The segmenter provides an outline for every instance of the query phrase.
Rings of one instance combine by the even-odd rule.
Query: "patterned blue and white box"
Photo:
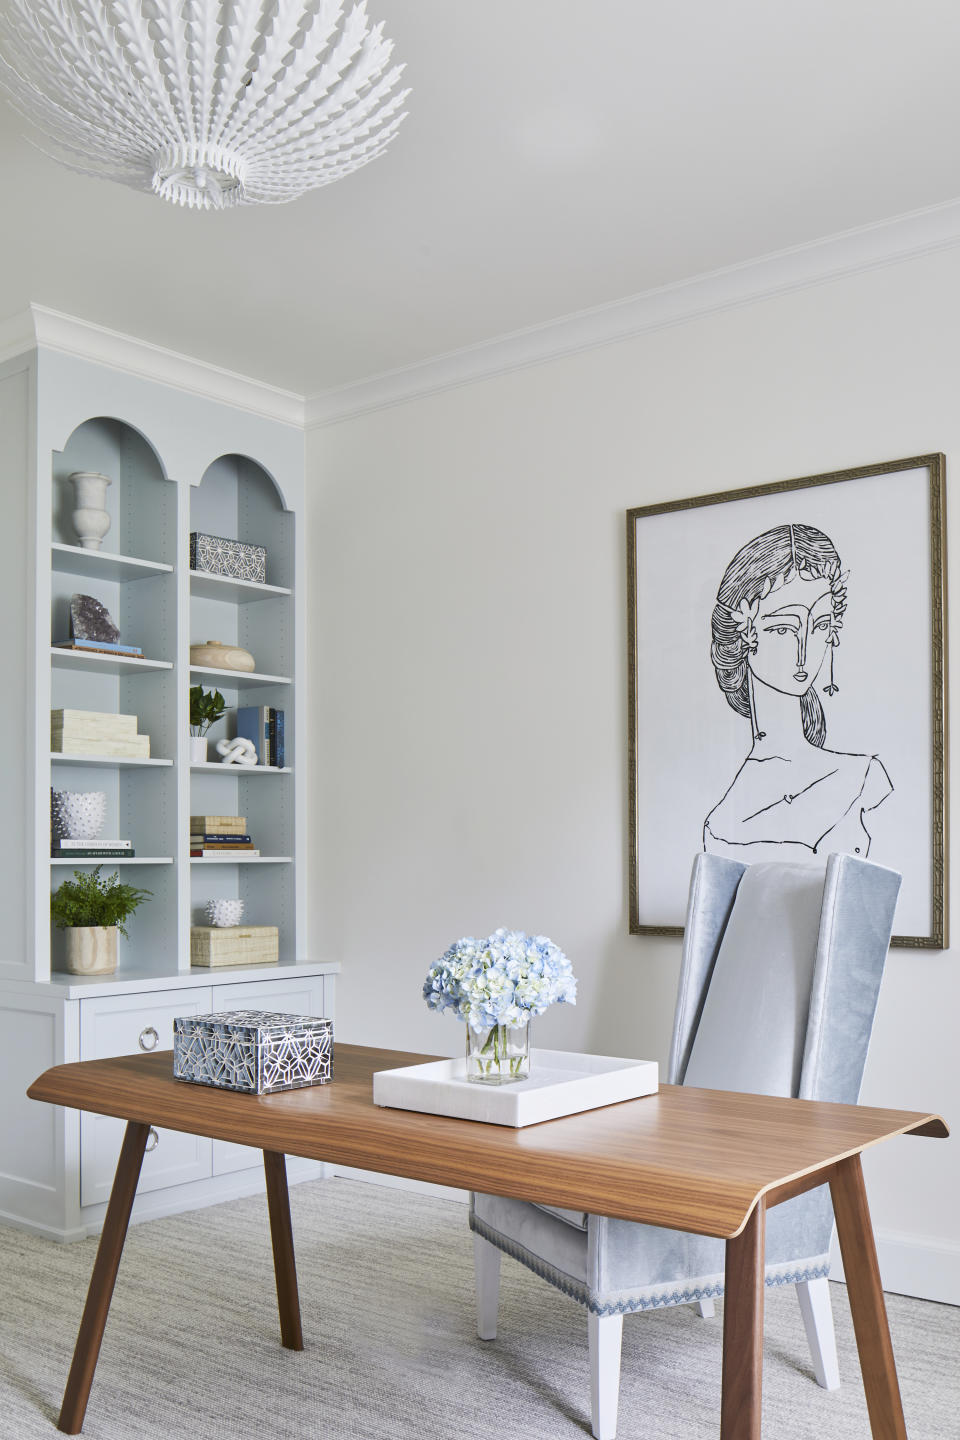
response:
[[[238,1010],[174,1019],[174,1078],[237,1091],[262,1094],[327,1083],[332,1079],[333,1041],[332,1021],[327,1018],[258,1011]]]
[[[190,568],[195,571],[262,583],[266,582],[266,547],[198,532],[190,532]]]

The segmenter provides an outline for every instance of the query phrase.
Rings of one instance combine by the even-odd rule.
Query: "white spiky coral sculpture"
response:
[[[208,209],[246,203],[280,203],[341,178],[381,155],[399,128],[408,91],[394,91],[403,66],[388,68],[393,44],[368,22],[364,2],[348,7],[336,0],[57,0],[9,0],[0,12],[0,81],[19,110],[49,138],[54,156],[76,170],[154,192],[181,205]]]

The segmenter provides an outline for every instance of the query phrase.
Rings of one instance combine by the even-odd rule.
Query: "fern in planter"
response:
[[[64,881],[51,896],[51,913],[54,924],[59,928],[96,927],[116,927],[125,938],[129,938],[123,922],[147,899],[152,897],[152,892],[121,882],[117,871],[111,877],[101,877],[99,864],[89,873],[75,871],[72,879]]]

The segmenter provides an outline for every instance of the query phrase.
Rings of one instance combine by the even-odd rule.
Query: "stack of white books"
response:
[[[138,716],[132,715],[54,708],[51,712],[51,751],[57,753],[136,759],[145,759],[150,757],[150,736],[138,734]]]

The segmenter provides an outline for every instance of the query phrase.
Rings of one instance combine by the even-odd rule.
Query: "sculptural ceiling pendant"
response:
[[[364,2],[348,7],[338,0],[59,0],[9,0],[0,12],[0,82],[22,114],[45,133],[48,153],[78,171],[153,192],[182,205],[212,210],[248,203],[281,203],[345,176],[382,154],[404,118],[403,104],[409,92],[395,89],[403,66],[389,67],[392,45],[367,18]]]

